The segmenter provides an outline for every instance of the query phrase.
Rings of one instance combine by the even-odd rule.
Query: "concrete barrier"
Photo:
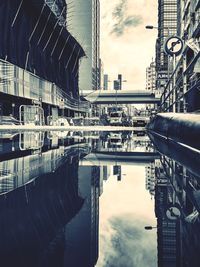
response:
[[[160,113],[155,116],[150,122],[147,127],[148,132],[155,132],[160,134],[171,140],[182,143],[189,146],[199,150],[200,148],[200,114],[195,114],[189,113],[191,114],[173,113]]]

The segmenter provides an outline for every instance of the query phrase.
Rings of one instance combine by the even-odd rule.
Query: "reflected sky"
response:
[[[15,267],[131,267],[140,266],[161,267],[165,263],[172,267],[199,267],[200,255],[195,252],[200,250],[199,240],[200,236],[200,204],[199,151],[174,143],[161,136],[150,136],[153,143],[145,136],[136,136],[132,133],[96,133],[73,132],[66,135],[47,133],[24,133],[20,135],[9,136],[5,135],[0,140],[0,254],[2,267]],[[144,226],[158,226],[152,231],[145,231]]]
[[[114,266],[118,267],[123,266],[131,267],[138,266],[150,266],[155,267],[157,262],[156,249],[156,231],[148,232],[144,231],[144,226],[148,224],[152,225],[156,224],[154,212],[154,202],[149,193],[145,188],[145,166],[122,166],[122,181],[117,181],[116,176],[112,176],[104,184],[104,192],[100,199],[100,255],[99,260],[96,266],[101,267],[107,266],[109,267]]]

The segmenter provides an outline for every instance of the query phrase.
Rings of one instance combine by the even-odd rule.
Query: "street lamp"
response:
[[[170,33],[169,27],[159,27],[161,28],[151,25],[146,25],[145,28],[150,30],[155,29],[159,30],[161,29],[165,30],[166,28],[167,32],[167,37],[163,34],[164,39],[168,39],[166,38],[169,37]],[[170,57],[171,56],[167,55],[167,79],[169,83],[170,77],[170,67],[169,60],[170,62]],[[164,97],[165,99],[165,96]]]
[[[168,37],[169,35],[169,27],[160,27],[160,28],[156,26],[150,25],[146,25],[145,28],[148,29],[152,30],[153,29],[158,29],[156,30],[162,29],[166,29],[167,31]]]
[[[157,29],[159,28],[152,25],[146,25],[145,28],[148,29]]]
[[[144,229],[147,230],[152,230],[156,228],[158,227],[156,226],[152,227],[154,226],[145,226]]]

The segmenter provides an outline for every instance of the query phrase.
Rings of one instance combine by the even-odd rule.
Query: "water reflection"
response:
[[[129,132],[46,132],[23,132],[12,134],[0,134],[0,229],[1,235],[0,244],[1,266],[68,267],[91,267],[97,265],[98,267],[121,266],[127,267],[148,265],[149,266],[198,266],[199,256],[194,252],[199,250],[199,229],[200,225],[199,216],[200,209],[199,162],[199,151],[171,142],[160,136],[150,135],[153,144],[146,135]],[[145,231],[144,226],[152,223],[158,230],[151,233]],[[158,254],[157,261],[155,250],[156,233],[158,242],[157,246]],[[157,224],[154,218],[153,204],[155,204],[155,215],[157,219]],[[130,256],[132,252],[130,247],[134,247],[134,257]],[[106,244],[110,244],[109,250],[105,250]],[[107,234],[106,230],[111,230],[112,235]],[[114,250],[119,252],[114,257]]]
[[[199,266],[200,257],[198,252],[200,251],[199,239],[200,221],[199,215],[200,209],[200,169],[199,160],[200,162],[199,152],[191,147],[186,146],[182,144],[171,141],[162,136],[156,134],[150,135],[150,136],[155,146],[161,154],[160,160],[155,168],[156,185],[155,186],[155,211],[157,219],[158,249],[158,266]]]

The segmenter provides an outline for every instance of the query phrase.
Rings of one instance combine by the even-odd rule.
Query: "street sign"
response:
[[[175,221],[179,219],[180,219],[181,215],[181,213],[179,205],[176,203],[177,204],[172,204],[167,207],[166,211],[166,215],[167,219],[171,221]]]
[[[164,48],[166,54],[172,56],[177,56],[181,54],[183,47],[183,42],[179,37],[175,36],[172,36],[168,38],[165,43]]]

